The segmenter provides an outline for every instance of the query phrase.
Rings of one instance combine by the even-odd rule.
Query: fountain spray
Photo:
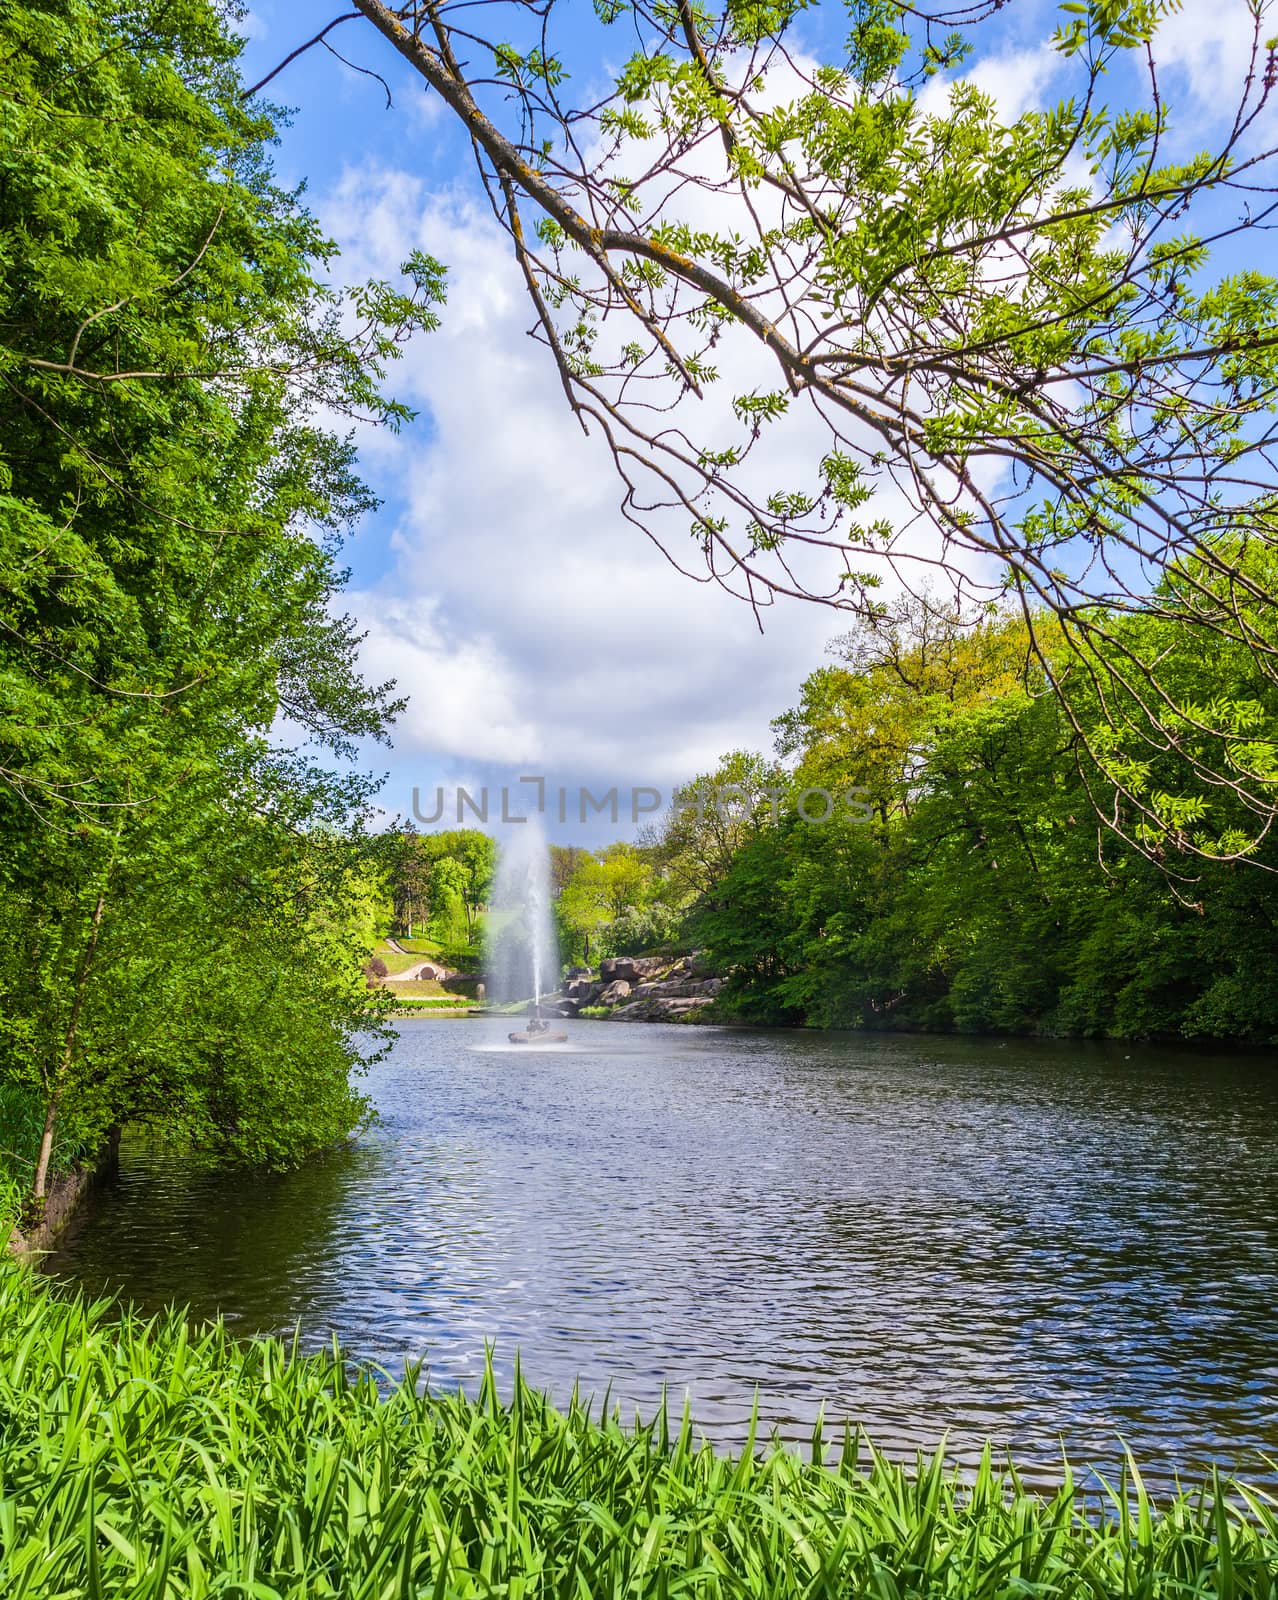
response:
[[[558,986],[558,955],[551,912],[549,849],[538,818],[530,818],[527,822],[507,829],[499,842],[499,857],[490,907],[491,934],[487,954],[489,991],[498,1001],[507,1002],[531,998],[539,1008],[543,995]]]

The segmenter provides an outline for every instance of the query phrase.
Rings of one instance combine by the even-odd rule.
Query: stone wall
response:
[[[20,1256],[49,1250],[93,1189],[114,1175],[118,1167],[120,1132],[114,1129],[96,1161],[81,1165],[51,1180],[41,1223],[24,1234],[15,1228],[10,1236],[8,1246],[10,1252]]]

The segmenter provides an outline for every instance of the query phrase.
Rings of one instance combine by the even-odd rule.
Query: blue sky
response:
[[[841,624],[832,612],[794,602],[776,607],[762,636],[744,604],[680,576],[616,511],[617,489],[602,449],[576,431],[544,353],[525,336],[532,316],[513,264],[473,179],[470,154],[454,123],[385,41],[362,19],[345,23],[328,37],[336,50],[387,79],[393,106],[380,85],[316,47],[287,68],[268,93],[295,109],[275,157],[282,181],[306,184],[309,203],[342,246],[338,277],[389,276],[412,247],[424,247],[449,266],[450,291],[441,332],[418,339],[391,377],[391,389],[420,413],[399,436],[361,435],[362,472],[384,501],[349,543],[350,608],[370,633],[364,652],[369,676],[395,678],[412,699],[391,751],[369,751],[369,764],[390,774],[381,800],[389,812],[409,812],[414,787],[432,810],[437,785],[497,790],[530,773],[569,791],[568,821],[549,819],[552,836],[592,843],[629,832],[625,791],[640,784],[668,791],[735,747],[770,749],[769,720],[788,707]],[[1251,30],[1245,0],[1188,0],[1161,40],[1169,84],[1190,102],[1196,134],[1227,104]],[[1055,59],[1046,45],[1055,9],[1041,0],[1015,0],[980,37],[979,78],[1010,110],[1052,98]],[[295,0],[255,0],[246,21],[245,77],[252,83],[341,10]],[[579,80],[614,64],[597,52],[625,53],[626,39],[595,29],[588,0],[568,0],[567,51]],[[834,58],[844,8],[826,3],[805,14],[802,34],[815,53]],[[574,818],[579,787],[598,793],[616,784],[623,790],[620,823]]]

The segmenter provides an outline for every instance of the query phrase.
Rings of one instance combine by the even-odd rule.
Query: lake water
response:
[[[1156,1049],[572,1023],[567,1047],[529,1052],[506,1046],[497,1020],[410,1020],[367,1082],[382,1119],[355,1147],[284,1177],[251,1180],[200,1173],[143,1145],[126,1146],[120,1181],[49,1265],[96,1291],[109,1285],[151,1309],[173,1298],[251,1331],[301,1328],[310,1345],[338,1336],[353,1354],[393,1368],[425,1355],[433,1384],[473,1386],[489,1341],[505,1374],[519,1350],[525,1376],[563,1398],[574,1384],[650,1415],[665,1387],[713,1439],[732,1444],[744,1434],[756,1388],[763,1423],[802,1439],[823,1405],[828,1430],[850,1418],[891,1454],[934,1448],[944,1432],[961,1461],[989,1436],[1045,1483],[1061,1457],[1111,1467],[1125,1438],[1154,1483],[1217,1463],[1271,1479],[1257,1455],[1278,1452],[1278,1071],[1273,1057],[1230,1058]]]

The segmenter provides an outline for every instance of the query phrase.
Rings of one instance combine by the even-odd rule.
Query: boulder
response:
[[[623,979],[617,979],[608,984],[598,996],[595,1003],[607,1006],[616,1006],[631,996],[632,988],[631,983]]]
[[[580,1004],[593,1004],[605,986],[600,981],[587,976],[582,976],[567,980],[562,988],[565,998],[573,1000]]]
[[[716,975],[713,967],[703,952],[694,952],[681,957],[668,968],[664,975],[668,979],[709,979]]]
[[[715,998],[722,989],[725,980],[720,978],[698,979],[669,977],[659,981],[640,984],[634,991],[635,999],[663,998]]]
[[[675,1022],[694,1021],[700,1012],[712,1003],[713,996],[698,997],[655,997],[634,1001],[614,1011],[610,1020],[634,1022]]]
[[[669,964],[667,959],[662,957],[616,957],[603,960],[600,964],[600,976],[606,982],[620,980],[636,983],[660,973]]]

